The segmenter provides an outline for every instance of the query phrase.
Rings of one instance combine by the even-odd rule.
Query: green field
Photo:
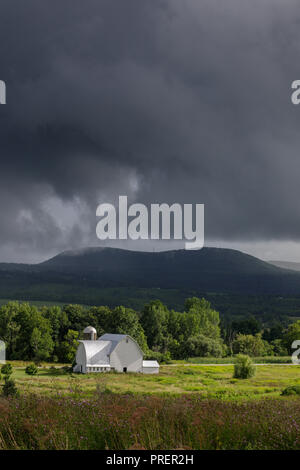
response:
[[[174,363],[186,362],[193,364],[234,364],[234,357],[225,357],[221,358],[207,357],[193,357],[183,361],[174,361]],[[259,357],[253,357],[252,360],[255,364],[292,364],[291,356],[263,356]]]
[[[300,367],[293,365],[265,365],[257,366],[256,376],[250,379],[242,380],[233,378],[233,365],[197,366],[188,366],[181,364],[161,366],[159,375],[149,375],[128,373],[124,374],[113,373],[101,374],[89,374],[85,375],[68,373],[62,367],[50,368],[40,368],[37,376],[28,376],[25,372],[24,364],[21,368],[20,363],[16,363],[20,368],[14,368],[13,376],[21,393],[32,393],[49,396],[64,395],[73,395],[91,397],[101,391],[111,392],[121,394],[169,394],[174,395],[196,393],[202,398],[219,398],[228,400],[249,399],[257,399],[267,397],[279,397],[283,389],[290,385],[300,385]]]
[[[233,379],[233,365],[191,365],[177,364],[162,366],[159,375],[127,374],[114,373],[81,375],[69,373],[61,366],[44,366],[39,369],[37,376],[28,376],[25,372],[25,362],[14,362],[13,377],[20,392],[19,396],[8,398],[0,397],[0,449],[29,449],[33,450],[106,449],[116,450],[127,449],[148,449],[152,450],[169,449],[179,450],[184,449],[244,449],[248,450],[259,449],[300,449],[300,395],[282,396],[282,391],[289,386],[300,385],[300,366],[275,364],[257,366],[257,373],[255,377],[243,380]]]

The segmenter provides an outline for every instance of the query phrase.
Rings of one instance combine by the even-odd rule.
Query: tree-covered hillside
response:
[[[43,263],[33,265],[0,263],[0,298],[6,298],[25,300],[37,300],[91,304],[111,303],[111,299],[123,297],[126,305],[130,305],[131,299],[135,302],[141,297],[140,292],[144,293],[143,301],[159,298],[173,306],[180,303],[193,292],[197,295],[219,294],[254,295],[300,296],[300,273],[279,268],[248,255],[235,250],[211,248],[204,248],[198,251],[181,250],[155,253],[132,251],[108,248],[90,248],[77,251],[65,252]],[[162,295],[152,294],[161,289]]]
[[[300,330],[299,321],[289,326],[278,322],[270,328],[253,317],[224,322],[220,322],[219,312],[213,308],[208,300],[193,297],[186,299],[183,311],[170,310],[159,300],[150,302],[138,311],[122,306],[111,308],[104,306],[85,307],[80,305],[70,304],[63,306],[37,306],[26,303],[10,302],[0,307],[0,339],[6,343],[7,359],[64,362],[72,362],[83,330],[87,325],[94,325],[99,336],[107,332],[112,333],[129,334],[138,342],[147,357],[160,360],[183,359],[194,356],[209,357],[223,357],[241,352],[254,356],[287,355],[290,351],[290,341]]]

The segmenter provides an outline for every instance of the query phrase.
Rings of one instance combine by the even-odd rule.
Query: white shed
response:
[[[159,373],[159,364],[157,361],[149,360],[144,360],[143,363],[143,373],[146,374],[155,374]]]

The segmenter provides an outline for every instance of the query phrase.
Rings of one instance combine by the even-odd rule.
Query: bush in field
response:
[[[26,367],[25,372],[26,374],[31,375],[32,375],[32,376],[37,374],[38,373],[38,369],[36,365],[34,364],[30,364],[30,365]]]
[[[300,385],[296,385],[294,386],[290,386],[284,389],[281,394],[282,395],[288,396],[289,395],[300,395]]]
[[[7,377],[8,377],[12,374],[13,370],[12,365],[10,364],[7,364],[3,365],[1,369],[1,373]]]
[[[252,361],[249,356],[240,354],[236,356],[234,367],[234,373],[233,377],[235,378],[244,379],[250,378],[254,376],[256,371],[255,367]]]
[[[2,390],[3,396],[7,397],[12,396],[18,396],[19,394],[19,393],[14,380],[9,378],[9,376],[6,376],[4,385]]]

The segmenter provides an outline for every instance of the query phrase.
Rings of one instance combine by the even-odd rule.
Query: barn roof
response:
[[[124,338],[128,337],[128,335],[122,334],[113,334],[107,333],[103,335],[98,339],[98,341],[102,341],[102,340],[106,341],[110,341],[119,342],[123,340]]]
[[[94,341],[87,340],[85,341],[80,341],[83,345],[85,349],[86,357],[86,363],[92,365],[110,365],[109,359],[109,355],[111,350],[111,341],[98,341],[100,340]]]
[[[122,334],[114,334],[106,333],[99,338],[98,341],[111,341],[112,344],[110,353],[111,352],[112,352],[120,342],[127,338],[134,342],[140,351],[143,356],[143,352],[141,348],[135,339],[133,339],[130,335]]]
[[[128,335],[118,334],[104,334],[97,340],[80,340],[84,347],[86,356],[86,363],[90,366],[104,366],[110,364],[110,355],[114,350],[120,342],[127,338],[129,338],[136,344],[140,351],[143,356],[143,353],[137,342],[132,338]]]
[[[98,340],[98,342],[109,342],[110,344],[110,349],[109,354],[111,354],[118,344],[122,341],[127,337],[127,335],[117,334],[103,334]]]

